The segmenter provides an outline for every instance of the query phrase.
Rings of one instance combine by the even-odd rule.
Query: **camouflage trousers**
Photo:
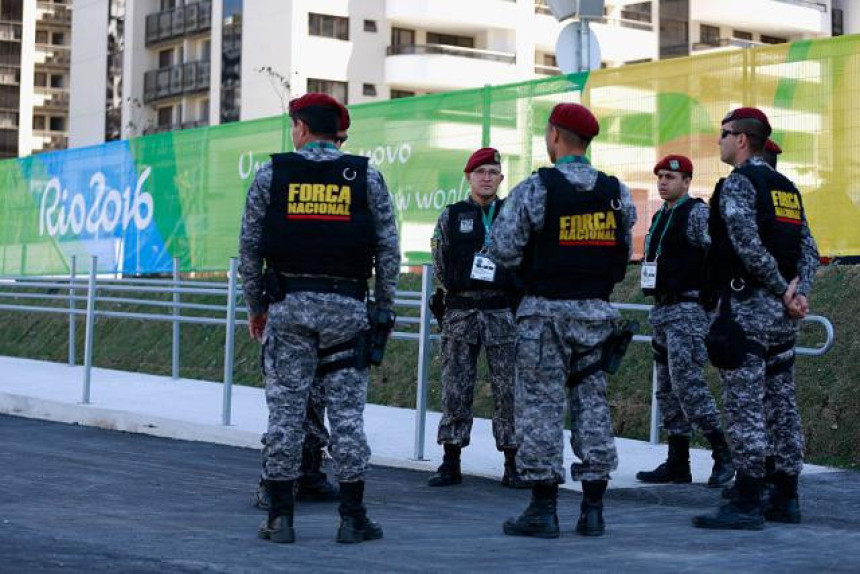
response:
[[[531,481],[553,480],[560,483],[565,481],[563,465],[563,439],[566,398],[571,422],[571,444],[574,454],[581,460],[570,467],[573,480],[606,480],[618,464],[606,391],[606,376],[602,371],[590,375],[570,389],[566,383],[571,369],[570,365],[572,354],[583,355],[577,366],[591,364],[600,352],[599,347],[612,332],[612,321],[567,318],[561,312],[556,316],[534,316],[518,317],[516,356],[517,360],[515,401],[518,439],[520,444],[517,456],[517,466],[523,479]]]
[[[264,371],[269,415],[263,477],[268,480],[292,480],[300,475],[301,450],[306,434],[309,402],[313,391],[319,350],[335,346],[353,338],[368,326],[365,303],[339,295],[312,293],[292,293],[283,301],[271,306],[264,336]],[[329,451],[334,461],[338,480],[344,482],[363,481],[370,453],[364,431],[363,415],[370,370],[348,367],[318,377],[327,405],[330,434]],[[343,356],[333,355],[331,361]]]
[[[713,396],[704,376],[704,368],[707,362],[707,352],[704,342],[708,327],[708,318],[704,310],[700,308],[700,312],[686,315],[678,320],[653,325],[652,336],[652,345],[655,349],[655,364],[658,384],[657,399],[661,411],[663,427],[669,435],[690,435],[693,427],[706,434],[720,429],[719,413]]]
[[[771,453],[774,457],[777,470],[794,476],[801,472],[803,464],[803,441],[800,416],[797,408],[794,375],[794,348],[765,358],[752,353],[747,354],[744,364],[738,369],[720,371],[723,390],[723,407],[727,430],[733,453],[733,462],[737,471],[759,479],[765,475],[764,458]],[[794,342],[796,335],[794,330],[782,333],[766,332],[751,332],[747,328],[747,337],[767,347],[772,348]]]
[[[316,375],[310,389],[305,420],[303,426],[305,434],[303,450],[312,451],[322,450],[328,446],[330,437],[325,424],[325,411],[326,405],[325,388],[321,377]],[[263,466],[268,456],[268,437],[265,432],[260,439],[263,446],[262,453]]]
[[[449,444],[464,447],[469,445],[473,419],[473,404],[477,374],[477,363],[481,345],[485,349],[489,374],[489,381],[494,400],[492,427],[497,449],[513,448],[517,446],[514,423],[515,340],[516,328],[512,312],[508,309],[492,310],[447,310],[443,321],[442,338],[442,418],[438,429],[437,444]]]

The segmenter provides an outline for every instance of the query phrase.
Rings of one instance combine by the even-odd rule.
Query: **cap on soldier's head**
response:
[[[469,158],[464,169],[464,173],[470,173],[482,165],[488,164],[501,165],[501,160],[500,153],[494,148],[487,147],[479,149],[472,154]]]
[[[722,124],[733,121],[742,120],[755,120],[761,123],[764,127],[764,138],[768,138],[772,132],[772,129],[768,119],[765,113],[758,109],[753,107],[742,107],[730,111],[722,120]]]
[[[351,124],[350,116],[348,111],[346,107],[342,105],[339,105],[340,110],[339,131],[347,131]]]
[[[782,153],[782,150],[778,144],[771,139],[768,139],[765,144],[764,150],[767,152],[773,153],[774,155],[778,155]]]
[[[670,154],[661,159],[655,166],[653,171],[656,176],[660,170],[665,170],[687,174],[692,178],[693,170],[693,165],[691,160],[685,156],[681,155],[674,155]]]
[[[549,123],[556,126],[573,132],[582,137],[590,139],[599,134],[599,123],[595,117],[587,107],[574,103],[563,103],[555,106],[552,111],[549,119]]]
[[[315,107],[332,107],[337,109],[339,114],[343,106],[336,100],[327,94],[311,92],[294,99],[289,102],[289,114],[291,115],[299,111]]]

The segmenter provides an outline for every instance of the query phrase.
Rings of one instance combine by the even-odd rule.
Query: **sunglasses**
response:
[[[746,132],[736,131],[724,129],[720,131],[720,139],[724,139],[725,138],[729,135],[733,135],[738,136],[736,135],[746,134]]]

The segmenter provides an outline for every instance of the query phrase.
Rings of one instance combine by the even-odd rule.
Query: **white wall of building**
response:
[[[104,143],[106,122],[106,78],[108,15],[109,0],[76,0],[72,14],[72,37],[70,97],[69,122],[69,147],[77,147]]]
[[[298,59],[316,57],[308,51],[293,52],[293,15],[295,10],[291,2],[280,0],[245,0],[243,8],[243,15],[241,69],[241,110],[240,117],[242,121],[271,116],[283,113],[284,97],[288,97],[278,84],[274,86],[267,75],[259,71],[263,67],[270,67],[278,73],[290,79],[291,85],[295,85],[297,79],[292,75],[291,64],[291,55]]]

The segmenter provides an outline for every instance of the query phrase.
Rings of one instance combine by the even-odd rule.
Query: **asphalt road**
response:
[[[0,416],[0,573],[61,572],[186,573],[196,572],[364,571],[381,572],[557,572],[860,572],[860,473],[839,472],[801,478],[804,523],[799,525],[768,524],[762,532],[719,532],[694,529],[689,524],[694,515],[715,508],[720,492],[695,485],[609,491],[606,506],[607,536],[587,539],[573,534],[579,501],[577,493],[562,491],[558,511],[564,534],[557,541],[504,537],[500,527],[505,518],[519,513],[527,503],[530,492],[506,490],[490,480],[467,477],[461,486],[435,490],[425,485],[427,473],[374,466],[368,480],[366,500],[370,515],[384,526],[385,539],[347,547],[333,542],[338,522],[336,504],[308,503],[297,506],[295,545],[277,545],[256,539],[256,529],[264,514],[249,504],[259,468],[259,451],[150,437],[11,417]]]

